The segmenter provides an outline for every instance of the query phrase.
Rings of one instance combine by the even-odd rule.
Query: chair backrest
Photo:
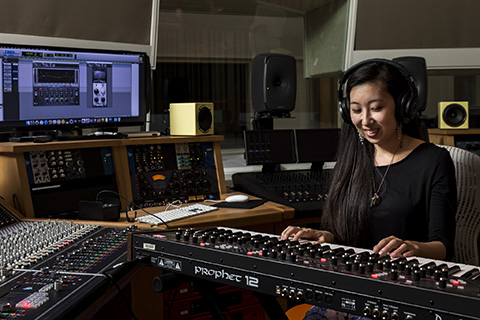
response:
[[[456,231],[454,261],[459,263],[480,266],[479,242],[480,228],[480,156],[461,148],[440,145],[444,148],[448,150],[455,165],[457,188],[457,199],[458,207],[456,215]]]

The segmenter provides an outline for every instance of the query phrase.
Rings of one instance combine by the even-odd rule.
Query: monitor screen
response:
[[[335,162],[340,133],[340,129],[288,129],[286,130],[248,130],[244,131],[244,136],[247,165],[270,164],[303,163],[313,163],[322,164],[325,162]]]
[[[11,130],[24,131],[95,127],[114,127],[144,124],[148,101],[147,94],[147,85],[150,80],[150,64],[147,54],[126,51],[94,50],[0,44],[0,58],[2,67],[0,71],[0,130],[5,131]]]
[[[292,163],[296,162],[294,134],[294,130],[261,130],[257,131],[253,130],[244,130],[244,136],[246,156],[246,161],[247,165],[273,164]]]
[[[297,129],[295,132],[298,163],[317,163],[335,161],[336,157],[338,142],[340,133],[340,129]]]

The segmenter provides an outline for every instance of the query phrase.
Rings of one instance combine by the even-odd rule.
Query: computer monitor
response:
[[[319,163],[336,161],[336,157],[339,138],[340,133],[340,129],[331,128],[333,129],[299,129],[295,130],[295,135],[297,154],[298,163]]]
[[[246,130],[244,133],[246,160],[247,165],[270,165],[296,162],[296,157],[294,135],[294,130]]]
[[[286,130],[248,130],[244,131],[246,162],[247,165],[274,165],[292,163],[312,163],[311,170],[322,170],[324,163],[336,161],[337,148],[339,143],[340,129],[288,129]]]
[[[148,96],[148,87],[151,80],[149,59],[147,53],[91,49],[29,46],[25,45],[0,44],[0,59],[2,67],[0,71],[0,132],[22,132],[79,129],[91,127],[97,128],[144,125],[147,106],[150,102]]]

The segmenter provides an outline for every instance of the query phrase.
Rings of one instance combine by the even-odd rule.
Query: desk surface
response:
[[[295,209],[269,201],[257,207],[252,209],[223,208],[199,215],[186,218],[168,223],[170,229],[183,228],[213,226],[223,226],[235,228],[239,228],[265,226],[271,226],[272,229],[266,230],[260,227],[259,231],[274,232],[276,223],[282,224],[286,220],[294,219]],[[165,225],[152,226],[147,224],[136,222],[128,222],[125,213],[121,213],[121,218],[117,221],[73,220],[77,223],[92,224],[98,224],[103,226],[120,227],[125,227],[135,225],[142,229],[165,229]],[[151,213],[155,213],[165,210],[165,207],[153,207],[144,209]],[[136,210],[138,216],[147,215],[141,210]],[[135,211],[129,211],[129,217],[134,219]],[[212,205],[215,203],[204,202],[201,204]],[[28,220],[39,220],[37,219],[25,219]]]

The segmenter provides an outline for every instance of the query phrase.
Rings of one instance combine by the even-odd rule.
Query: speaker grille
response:
[[[452,103],[447,106],[444,110],[442,115],[445,123],[450,126],[455,127],[462,126],[460,125],[464,124],[467,118],[467,114],[465,109],[461,105],[454,103]]]
[[[212,126],[213,117],[211,109],[206,105],[202,105],[199,109],[198,114],[198,122],[199,130],[204,133],[208,132]]]

